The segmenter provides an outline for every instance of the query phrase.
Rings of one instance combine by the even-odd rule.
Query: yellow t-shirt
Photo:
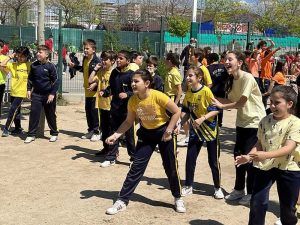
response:
[[[130,63],[127,67],[128,70],[131,70],[135,72],[135,71],[139,69],[139,65],[138,65],[135,63]]]
[[[99,95],[99,91],[107,88],[109,84],[109,80],[112,70],[112,68],[106,71],[100,70],[99,70],[94,78],[94,80],[97,80],[98,82],[98,90],[96,96],[96,108],[102,109],[105,110],[110,110],[111,104],[110,106],[111,102],[112,96],[107,97],[103,97]]]
[[[182,81],[182,78],[178,68],[176,67],[172,67],[170,71],[168,73],[165,78],[164,91],[165,94],[169,96],[169,97],[174,96],[177,94],[177,90],[176,86],[179,85],[181,85]]]
[[[84,60],[83,63],[83,71],[84,83],[83,85],[85,93],[85,97],[95,97],[96,95],[96,91],[90,91],[86,89],[89,87],[89,74],[90,76],[89,71],[89,63],[91,63],[87,60]]]
[[[1,71],[0,69],[0,85],[3,84],[7,83],[6,82],[6,73]],[[5,60],[8,59],[8,56],[4,55],[0,55],[0,63]]]
[[[238,79],[233,81],[233,85],[231,90],[228,95],[228,99],[233,102],[237,102],[242,96],[248,97],[244,107],[237,109],[237,113],[236,124],[237,127],[248,128],[257,128],[259,123],[262,118],[266,116],[265,109],[262,100],[262,96],[258,86],[252,74],[245,72],[244,71]]]
[[[300,171],[300,119],[293,115],[292,115],[285,119],[281,120],[275,120],[273,117],[273,113],[267,116],[260,122],[258,132],[258,138],[262,145],[263,151],[275,151],[282,147],[287,140],[292,140],[297,143],[296,147],[292,153],[288,155],[277,158],[266,159],[265,161],[261,162],[254,162],[255,166],[262,170],[269,170],[273,168],[277,168],[281,170]]]
[[[27,94],[27,87],[28,77],[30,70],[31,63],[29,62],[18,64],[20,63],[14,62],[8,62],[7,64],[7,68],[11,73],[11,96],[25,98]]]
[[[202,88],[196,91],[192,91],[191,89],[188,90],[183,101],[183,104],[182,111],[185,112],[189,113],[192,120],[195,120],[207,114],[208,112],[213,111],[218,111],[218,109],[217,108],[212,106],[212,100],[214,97],[212,92],[208,87],[204,86],[202,86]],[[211,117],[203,122],[200,126],[198,132],[202,139],[207,140],[205,141],[210,141],[214,140],[217,136],[217,117],[215,116],[216,117]]]
[[[209,71],[205,65],[201,65],[200,67],[202,70],[204,74],[203,81],[204,85],[205,85],[207,86],[212,84],[212,81],[211,76]]]
[[[130,111],[135,112],[140,121],[142,126],[147,129],[154,129],[159,127],[166,123],[166,122],[170,120],[166,113],[166,106],[167,104],[170,100],[168,96],[161,92],[156,90],[151,89],[149,93],[149,96],[145,99],[139,99],[137,95],[133,95],[129,100],[128,105],[128,111]]]

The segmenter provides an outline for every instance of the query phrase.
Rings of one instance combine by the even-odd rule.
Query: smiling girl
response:
[[[222,99],[214,100],[215,106],[221,109],[237,109],[236,128],[236,143],[234,149],[234,158],[240,155],[248,154],[249,152],[257,142],[257,131],[260,120],[266,115],[264,106],[262,100],[262,96],[258,86],[252,74],[247,72],[247,67],[245,63],[245,56],[242,52],[234,51],[228,53],[226,57],[225,66],[230,76],[226,90],[229,99]],[[253,170],[251,162],[236,168],[236,176],[234,189],[230,194],[225,197],[225,199],[231,201],[240,199],[239,203],[247,205],[249,204],[252,192],[253,180]],[[245,179],[247,184],[247,195],[245,195]],[[247,181],[245,178],[247,172]]]
[[[174,140],[173,131],[176,124],[180,116],[180,111],[176,104],[165,94],[150,88],[152,81],[152,77],[148,71],[144,70],[137,70],[134,74],[132,80],[132,89],[134,94],[130,99],[128,103],[128,113],[126,119],[114,134],[107,138],[106,142],[111,145],[115,143],[119,137],[131,127],[137,118],[140,122],[140,127],[137,133],[138,139],[133,159],[133,164],[131,166],[117,200],[112,207],[107,209],[106,213],[112,215],[125,210],[130,198],[141,179],[146,169],[147,165],[156,146],[159,145],[160,153],[162,158],[164,169],[169,181],[171,191],[175,201],[175,207],[176,211],[182,213],[186,212],[183,200],[181,198],[181,190],[179,174],[178,173],[176,153],[176,144]],[[166,113],[167,109],[171,115],[169,119]]]
[[[258,140],[254,148],[246,155],[239,156],[235,159],[238,166],[253,160],[255,168],[255,174],[253,190],[250,209],[249,221],[249,225],[263,225],[265,222],[265,217],[268,206],[269,194],[269,190],[276,180],[280,206],[280,219],[282,224],[289,225],[293,225],[297,224],[296,207],[296,203],[298,198],[300,182],[300,123],[300,119],[291,114],[296,105],[297,99],[297,95],[293,88],[288,86],[277,86],[272,90],[270,98],[270,106],[272,113],[264,118],[259,124],[258,135]]]

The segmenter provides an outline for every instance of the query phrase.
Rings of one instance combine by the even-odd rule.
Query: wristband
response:
[[[203,116],[205,120],[207,120],[206,116],[205,115]]]

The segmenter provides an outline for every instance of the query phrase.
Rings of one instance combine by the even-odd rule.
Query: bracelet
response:
[[[94,69],[95,72],[98,72],[100,70],[98,69],[99,70]]]
[[[203,116],[205,120],[207,120],[206,116],[205,115]]]
[[[170,135],[174,132],[170,130],[166,130],[165,133],[168,133],[166,134]]]

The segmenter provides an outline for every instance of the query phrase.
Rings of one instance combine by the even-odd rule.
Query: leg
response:
[[[110,130],[110,122],[111,120],[110,115],[110,111],[108,110],[102,110],[101,108],[100,115],[100,125],[102,132],[102,137],[101,139],[103,143],[104,149],[103,149],[106,153],[109,149],[108,144],[105,143],[106,138],[109,137],[111,131]]]
[[[219,144],[217,138],[216,140],[207,142],[208,158],[209,165],[211,169],[212,174],[215,188],[220,188],[221,182],[221,173],[219,159],[220,153],[220,149]]]
[[[134,131],[134,127],[132,127],[127,131],[125,133],[126,143],[127,151],[128,155],[131,157],[131,161],[133,156],[134,156],[135,148]]]
[[[90,111],[91,123],[91,127],[90,127],[92,130],[94,134],[99,134],[99,118],[100,114],[99,109],[95,108],[96,98],[94,97],[93,96],[90,100]]]
[[[33,93],[32,92],[31,101],[31,109],[29,119],[29,123],[28,136],[31,137],[35,137],[36,135],[37,130],[39,122],[41,112],[43,103],[43,96]]]
[[[194,181],[194,176],[197,158],[201,148],[203,144],[203,142],[199,140],[198,136],[196,134],[192,128],[190,131],[189,143],[188,144],[186,159],[186,164],[185,168],[186,172],[185,186],[192,186]]]
[[[86,97],[85,100],[85,109],[87,122],[88,128],[88,132],[94,131],[93,130],[92,117],[91,113],[92,109],[92,102],[93,98],[91,97]]]
[[[169,141],[165,142],[161,141],[159,144],[160,153],[162,158],[164,169],[167,176],[172,194],[175,198],[180,198],[181,196],[181,187],[179,174],[178,169],[178,163],[176,153],[176,138],[175,140],[174,138]]]
[[[276,168],[277,178],[277,189],[279,198],[280,208],[280,218],[283,225],[296,225],[297,223],[296,209],[296,205],[299,193],[300,179],[300,171],[285,171],[277,169]]]
[[[105,158],[105,161],[111,161],[116,160],[116,156],[119,150],[118,148],[119,144],[119,140],[118,140],[113,144],[108,146],[109,148],[108,152]],[[121,117],[113,113],[111,113],[111,133],[109,134],[113,134],[116,131],[123,121],[119,118]]]
[[[54,99],[52,102],[47,104],[48,103],[44,102],[44,106],[45,114],[49,128],[50,128],[50,134],[53,136],[57,136],[59,132],[58,133],[57,124],[56,107],[56,95]]]
[[[3,98],[5,90],[5,84],[1,84],[0,87],[0,117],[1,119],[2,111],[2,106]]]
[[[130,198],[135,189],[139,183],[145,171],[147,166],[155,147],[156,143],[151,143],[151,144],[140,142],[138,142],[136,151],[134,155],[134,160],[132,165],[128,173],[121,190],[119,194],[118,199],[121,200],[127,204],[128,204]]]
[[[5,129],[8,130],[11,128],[12,122],[13,120],[15,124],[15,129],[21,129],[20,114],[20,110],[21,104],[24,98],[16,97],[11,96],[11,106],[9,111],[7,120],[5,125]]]
[[[255,168],[255,172],[254,181],[253,191],[250,205],[249,224],[250,225],[264,225],[265,223],[265,217],[268,206],[269,196],[269,192],[271,187],[274,182],[273,172],[272,170],[266,171],[265,171]]]

